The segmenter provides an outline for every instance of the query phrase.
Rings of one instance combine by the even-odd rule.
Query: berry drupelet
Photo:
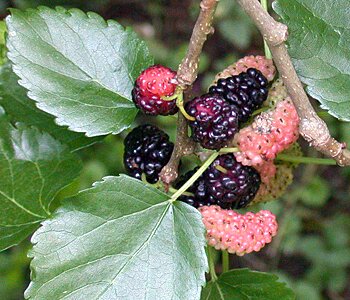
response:
[[[189,115],[195,118],[195,120],[188,122],[192,130],[192,137],[195,141],[200,143],[204,148],[211,149],[221,149],[227,142],[231,138],[238,132],[238,111],[236,106],[230,104],[221,96],[217,94],[211,94],[209,93],[195,98],[186,104],[186,110]]]
[[[254,168],[245,166],[235,160],[235,157],[231,154],[226,154],[218,157],[192,186],[187,190],[194,195],[192,196],[183,195],[178,199],[196,207],[214,205],[218,205],[223,208],[238,208],[246,207],[254,198],[260,186],[261,181],[259,174]],[[181,178],[176,186],[177,189],[182,185],[193,175],[196,169],[189,172]]]
[[[142,179],[142,174],[145,174],[147,181],[152,184],[157,182],[160,171],[166,165],[170,158],[174,147],[173,143],[169,141],[169,136],[158,128],[154,126],[146,124],[135,128],[128,134],[124,141],[125,148],[124,157],[124,163],[126,171],[129,175],[138,179]]]
[[[176,104],[176,100],[168,101],[162,99],[163,96],[171,96],[175,93],[176,85],[170,81],[175,78],[176,74],[177,73],[169,68],[159,65],[154,65],[143,71],[137,79],[134,87],[132,91],[132,98],[137,108],[138,108],[146,114],[151,115],[170,115],[175,114],[178,110]]]
[[[247,121],[255,110],[262,106],[262,103],[267,99],[268,93],[267,86],[268,82],[265,76],[259,71],[253,68],[249,68],[247,71],[231,77],[219,79],[216,85],[211,86],[209,90],[210,93],[216,93],[222,95],[229,103],[237,106],[239,110],[239,122],[242,123]]]
[[[237,162],[233,154],[226,154],[218,157],[209,167],[204,174],[208,196],[216,200],[216,204],[223,208],[240,208],[245,207],[252,201],[260,186],[261,181],[259,173],[254,168],[245,166],[238,162]]]

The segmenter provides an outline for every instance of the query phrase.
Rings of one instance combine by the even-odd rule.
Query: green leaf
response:
[[[91,0],[87,1],[75,0],[13,0],[14,3],[16,7],[23,9],[24,8],[34,8],[39,6],[40,5],[48,6],[53,8],[57,6],[74,7],[78,7],[86,9],[95,10],[106,4],[110,0]]]
[[[350,32],[349,28],[350,24],[348,15],[349,1],[343,0],[339,1],[317,0],[297,0],[293,1],[287,0],[278,0],[274,2],[274,9],[281,17],[283,22],[289,27],[289,35],[288,39],[289,51],[298,74],[303,83],[307,84],[307,90],[308,94],[320,101],[322,108],[329,110],[329,113],[338,118],[345,120],[350,121],[350,101],[349,97],[350,91]]]
[[[14,9],[10,10],[12,15],[7,18],[8,34],[8,56],[13,63],[13,68],[15,72],[21,79],[19,83],[29,90],[28,96],[38,102],[36,107],[55,116],[58,125],[67,125],[72,131],[83,132],[88,136],[105,135],[111,133],[116,134],[129,127],[135,117],[137,111],[131,99],[131,93],[135,79],[152,61],[145,43],[138,39],[135,33],[129,29],[125,29],[115,21],[105,21],[95,13],[86,14],[76,9],[66,10],[62,8],[50,9],[43,6],[35,10],[30,9],[24,12]]]
[[[95,183],[91,189],[84,190],[74,197],[65,201],[63,205],[51,219],[45,221],[32,238],[34,246],[30,254],[33,259],[31,264],[32,272],[32,281],[24,296],[28,299],[63,299],[67,300],[92,299],[194,299],[199,299],[201,287],[205,282],[204,272],[207,268],[207,261],[204,249],[205,245],[204,229],[199,212],[195,209],[182,202],[171,202],[166,194],[135,179],[125,176],[118,177],[105,177],[102,182]]]
[[[291,289],[287,288],[285,284],[277,281],[278,277],[273,274],[251,271],[248,269],[234,269],[219,276],[218,280],[211,282],[203,289],[201,299],[204,300],[229,300],[250,299],[279,300],[281,299],[286,300],[295,299],[295,296]]]
[[[81,168],[80,159],[46,133],[40,133],[36,128],[27,128],[23,127],[15,128],[11,126],[0,107],[0,203],[1,207],[0,214],[0,251],[17,244],[35,230],[39,222],[47,218],[50,214],[50,204],[57,192],[67,185],[78,176]]]
[[[28,98],[26,94],[26,90],[18,84],[18,79],[17,75],[13,73],[9,64],[6,64],[0,67],[0,104],[5,110],[7,114],[11,117],[11,121],[24,123],[28,126],[33,126],[50,134],[56,139],[69,146],[71,150],[81,149],[99,141],[102,138],[88,138],[82,133],[78,133],[70,131],[66,128],[58,125],[54,122],[54,118],[50,115],[40,110],[35,106],[35,102]]]

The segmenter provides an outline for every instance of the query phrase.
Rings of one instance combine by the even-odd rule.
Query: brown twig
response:
[[[283,80],[289,94],[297,110],[300,120],[300,133],[304,138],[312,146],[325,155],[334,159],[341,166],[350,165],[350,151],[346,148],[344,144],[337,141],[331,137],[329,130],[325,122],[319,118],[311,105],[309,100],[299,79],[293,66],[285,44],[288,36],[288,30],[287,26],[275,21],[262,7],[258,0],[238,0],[238,2],[255,23],[259,29],[268,44],[272,54],[274,62]]]
[[[178,84],[185,92],[185,102],[190,99],[191,87],[194,81],[196,80],[198,72],[199,58],[208,35],[213,32],[212,23],[218,0],[202,0],[200,4],[201,9],[193,30],[186,55],[179,66],[176,79]],[[174,181],[175,181],[178,176],[178,168],[181,157],[193,153],[195,149],[195,143],[188,137],[187,126],[187,122],[184,116],[180,113],[178,114],[177,129],[177,135],[174,150],[168,164],[161,170],[160,177],[162,182],[168,185]]]

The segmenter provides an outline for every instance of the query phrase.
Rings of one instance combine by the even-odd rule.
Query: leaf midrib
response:
[[[158,221],[155,226],[146,240],[134,253],[124,264],[117,273],[114,277],[111,283],[97,296],[96,300],[98,300],[100,296],[104,294],[114,283],[118,276],[127,266],[133,259],[135,257],[143,250],[154,235],[158,229],[160,225],[167,213],[172,203],[170,202],[169,201],[165,208],[163,213],[160,217]]]
[[[37,214],[26,208],[19,203],[14,199],[14,194],[11,196],[7,195],[7,194],[0,190],[0,194],[8,200],[27,213],[35,217],[37,217],[41,219],[45,219],[46,217],[47,216],[42,216]],[[13,173],[11,161],[7,155],[2,143],[0,139],[0,148],[3,155],[9,166],[10,173],[12,185],[11,190],[13,194],[14,192],[14,190]],[[43,210],[45,211],[45,209],[42,205]]]
[[[139,211],[134,212],[129,214],[120,216],[120,217],[110,220],[108,220],[102,223],[95,228],[89,231],[78,237],[79,238],[80,238],[89,233],[90,233],[95,230],[104,226],[109,222],[114,222],[114,221],[126,218],[133,216],[137,214],[143,213],[146,211],[165,204],[165,202],[163,201]],[[58,274],[42,284],[37,291],[37,293],[49,283],[56,279],[59,276],[67,272],[95,262],[103,259],[107,257],[111,257],[117,255],[122,255],[131,256],[129,255],[120,253],[118,254],[114,254],[101,257],[98,258],[79,265],[77,265],[69,269],[63,271],[63,273]],[[155,227],[150,234],[146,241],[134,252],[136,252],[146,244],[152,236],[151,235],[157,230],[156,226],[159,225],[162,219],[160,219],[160,222],[158,221]],[[165,207],[163,214],[160,216],[162,217],[167,212],[171,204],[169,201],[167,207]],[[68,246],[72,241],[59,248],[61,249]],[[104,292],[109,288],[112,283],[103,291]],[[90,214],[91,213],[79,211],[82,213]],[[98,217],[97,215],[93,214],[92,213],[93,216]],[[135,257],[135,253],[132,256],[132,258]],[[120,272],[114,277],[116,278],[119,274]],[[130,259],[126,262],[127,264],[130,260]],[[71,293],[74,292],[73,290]],[[60,249],[55,250],[56,251]],[[125,268],[125,263],[124,265]]]

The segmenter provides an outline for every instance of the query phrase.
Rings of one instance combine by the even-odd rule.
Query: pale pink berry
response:
[[[298,137],[298,130],[299,120],[298,115],[292,102],[289,97],[283,101],[278,103],[274,112],[273,130],[272,132],[274,136],[277,143],[284,149],[288,148],[291,144],[295,142]]]
[[[232,77],[230,76],[238,75],[243,72],[246,72],[248,68],[253,68],[258,70],[266,77],[268,81],[272,81],[276,73],[276,69],[271,59],[268,59],[264,56],[256,56],[250,55],[252,56],[246,56],[240,59],[235,63],[231,65],[221,72],[214,78],[216,83],[218,79],[223,78]]]
[[[219,250],[226,250],[230,253],[234,253],[240,256],[254,251],[258,252],[267,244],[271,242],[273,237],[277,234],[278,226],[275,215],[274,215],[269,211],[263,210],[255,214],[251,212],[244,214],[240,214],[235,211],[222,209],[218,206],[204,206],[198,209],[202,215],[202,219],[207,231],[206,237],[209,245],[214,247]]]
[[[294,106],[289,97],[286,98],[286,99],[278,103],[274,109],[266,112],[264,112],[257,116],[252,124],[242,129],[235,137],[235,142],[239,148],[240,152],[235,153],[236,159],[244,165],[255,166],[260,165],[267,161],[271,161],[276,158],[278,153],[286,149],[298,139],[299,133],[299,119]]]

